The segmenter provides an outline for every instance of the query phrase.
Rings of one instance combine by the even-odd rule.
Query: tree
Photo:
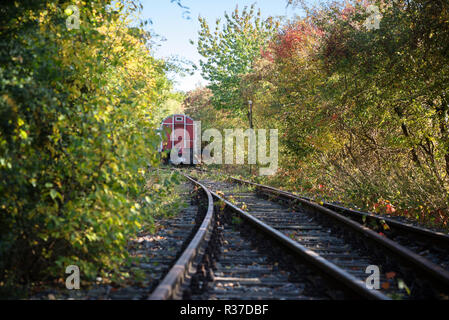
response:
[[[249,8],[245,7],[241,14],[237,7],[230,16],[225,12],[225,22],[220,31],[220,18],[216,22],[216,27],[214,32],[212,33],[209,26],[204,18],[199,18],[201,29],[199,32],[198,51],[205,59],[200,62],[203,77],[210,81],[209,88],[213,91],[212,104],[218,109],[229,109],[236,113],[241,115],[243,110],[247,108],[247,100],[240,90],[240,77],[250,71],[256,58],[260,56],[261,51],[274,31],[277,25],[272,18],[262,21],[260,9],[255,14],[255,4]]]
[[[301,187],[300,191],[315,192],[327,190],[326,196],[356,204],[364,208],[379,210],[379,203],[388,204],[390,213],[393,202],[398,212],[428,222],[436,221],[447,225],[449,218],[448,123],[448,18],[449,7],[446,1],[373,1],[382,14],[379,29],[367,29],[365,23],[369,15],[367,8],[370,1],[342,1],[307,10],[308,16],[282,28],[273,39],[250,73],[243,77],[242,88],[256,99],[256,117],[262,126],[278,127],[282,133],[280,139],[281,165],[292,188]]]
[[[84,278],[89,279],[106,272],[116,271],[115,276],[120,277],[119,266],[125,261],[127,240],[146,224],[151,225],[152,215],[164,198],[163,191],[154,191],[147,183],[147,165],[157,165],[157,152],[158,138],[155,132],[154,115],[170,86],[165,74],[165,64],[151,56],[147,46],[148,34],[142,29],[128,27],[135,10],[132,2],[113,2],[105,0],[72,2],[80,9],[81,27],[69,30],[65,23],[70,13],[56,2],[41,0],[8,3],[1,6],[2,26],[0,30],[0,91],[0,281],[4,286],[24,284],[37,280],[42,281],[64,275],[64,266],[73,264],[79,266]]]

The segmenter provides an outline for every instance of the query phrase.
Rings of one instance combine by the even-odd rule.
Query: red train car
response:
[[[175,114],[164,119],[161,124],[162,141],[160,146],[160,150],[162,153],[167,155],[166,162],[177,164],[193,164],[193,160],[195,144],[195,137],[194,120],[190,117],[183,114]],[[176,149],[178,153],[178,159],[171,159],[170,152],[174,149]]]

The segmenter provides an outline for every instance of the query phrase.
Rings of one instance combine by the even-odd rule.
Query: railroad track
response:
[[[271,196],[277,199],[285,200],[290,203],[294,202],[309,206],[314,203],[316,208],[323,207],[331,210],[349,219],[365,226],[372,230],[380,233],[385,237],[393,241],[417,254],[423,258],[423,265],[426,260],[434,264],[428,264],[428,267],[435,275],[444,273],[442,269],[449,272],[449,235],[441,232],[435,231],[391,218],[364,212],[343,207],[339,205],[320,201],[320,205],[311,198],[303,197],[281,190],[267,186],[254,183],[240,179],[229,177],[230,180],[240,184],[254,186],[260,195]],[[440,281],[448,281],[448,272],[445,277],[441,277]]]
[[[294,230],[305,228],[318,228],[316,224],[330,227],[327,231],[338,237],[331,242],[345,240],[353,243],[353,249],[364,247],[365,254],[383,263],[378,264],[388,278],[380,280],[386,287],[380,290],[393,297],[408,298],[438,298],[447,299],[449,284],[449,274],[445,268],[449,254],[449,248],[447,235],[388,219],[365,213],[356,214],[351,210],[339,207],[345,214],[337,213],[328,209],[336,205],[326,204],[327,208],[287,192],[237,179],[231,178],[233,182],[253,187],[254,192],[235,196],[237,203],[248,207],[248,211],[255,216],[259,216],[262,220],[275,224],[272,214],[266,212],[271,209],[275,210],[274,219],[282,218],[282,208],[275,208],[272,200],[284,203],[284,215],[291,217],[285,209],[294,207],[301,213],[301,217],[307,217],[313,220],[310,224],[302,219],[290,221],[286,224],[276,226],[291,237],[297,237],[298,233]],[[371,219],[375,219],[375,226],[381,227],[386,234],[382,236],[354,221],[358,219],[365,222]],[[316,236],[317,240],[325,236],[319,230],[317,235],[301,231],[297,240],[301,242],[307,240],[307,236],[311,234],[312,238]],[[392,285],[404,288],[407,294],[397,290],[392,290]],[[354,265],[354,270],[360,278],[362,274],[361,269]],[[263,203],[267,208],[261,208],[261,196],[270,201]],[[335,263],[345,269],[339,258]],[[223,188],[235,188],[224,183]],[[383,227],[388,223],[387,231]],[[228,195],[232,196],[232,189]],[[293,226],[297,223],[299,228]],[[428,259],[429,255],[433,259]]]
[[[389,299],[389,297],[375,290],[368,289],[364,282],[336,266],[307,248],[256,218],[246,213],[218,194],[210,190],[204,185],[188,177],[194,183],[201,187],[207,202],[204,206],[207,211],[202,225],[187,249],[148,299],[246,299],[252,300],[265,299],[306,299]]]
[[[223,181],[212,181],[202,178],[200,183],[188,177],[192,182],[199,185],[209,200],[207,215],[211,218],[201,226],[205,232],[195,244],[203,249],[193,249],[194,255],[185,267],[180,267],[185,261],[179,263],[178,272],[172,274],[171,285],[165,284],[166,291],[179,292],[175,294],[157,295],[157,288],[150,299],[184,298],[195,299],[338,299],[354,298],[385,299],[447,299],[449,290],[448,272],[435,263],[444,259],[445,235],[426,230],[418,230],[420,234],[408,248],[361,225],[355,220],[360,219],[364,222],[374,216],[358,218],[349,209],[339,208],[339,213],[330,210],[331,204],[319,205],[307,199],[283,191],[233,178],[232,183]],[[432,261],[411,251],[422,249],[415,244],[424,245],[429,231],[439,244],[431,250],[441,251],[439,256],[432,254]],[[388,220],[377,222],[383,227],[388,223],[388,235],[410,244],[401,230],[410,230],[414,226],[397,227],[398,223],[392,223]],[[368,289],[366,283],[368,266],[380,269],[379,290]],[[212,198],[220,202],[219,206],[210,204]]]
[[[345,298],[345,293],[324,283],[320,276],[305,265],[297,260],[276,243],[264,238],[260,231],[240,220],[237,215],[224,209],[217,217],[217,223],[214,235],[209,245],[210,249],[203,259],[195,278],[195,285],[191,286],[188,298],[192,300],[269,300],[273,299],[286,300],[319,300],[333,298]]]

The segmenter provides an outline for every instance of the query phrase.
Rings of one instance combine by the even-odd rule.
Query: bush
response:
[[[58,278],[63,276],[67,265],[78,265],[85,278],[89,279],[106,270],[119,272],[119,266],[126,257],[125,248],[128,238],[152,218],[152,212],[161,202],[161,195],[152,194],[146,187],[148,165],[157,166],[157,139],[152,122],[153,111],[162,101],[169,84],[165,76],[163,63],[150,56],[147,48],[149,35],[141,29],[128,27],[133,12],[130,5],[101,0],[88,2],[74,1],[80,10],[81,23],[79,29],[67,30],[65,8],[52,1],[26,1],[2,5],[1,11],[0,80],[0,232],[0,287]]]

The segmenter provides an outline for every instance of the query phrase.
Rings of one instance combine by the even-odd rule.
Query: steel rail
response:
[[[376,221],[381,222],[383,221],[389,225],[393,226],[406,232],[411,232],[431,239],[449,247],[449,235],[441,232],[435,231],[422,227],[417,226],[407,223],[402,222],[392,219],[388,217],[385,217],[368,212],[364,212],[344,207],[338,205],[323,201],[321,205],[327,208],[338,212],[339,211],[348,214],[353,214],[361,218],[364,217],[376,220]],[[311,202],[316,202],[314,199],[302,196],[296,195],[290,192],[283,191],[270,186],[262,185],[241,179],[230,177],[229,178],[236,181],[254,185],[258,187],[277,192],[278,191],[298,197]]]
[[[255,186],[256,188],[268,191],[268,192],[300,203],[318,212],[334,219],[365,236],[376,243],[382,246],[409,263],[415,267],[417,267],[428,276],[435,280],[437,284],[446,288],[449,288],[449,272],[445,270],[441,267],[422,257],[416,253],[393,241],[380,235],[376,232],[330,209],[306,199],[291,193],[271,187],[259,184],[236,178],[231,177],[229,178],[237,182]]]
[[[449,248],[449,235],[445,234],[441,232],[434,231],[426,228],[416,226],[411,224],[398,221],[387,217],[383,217],[379,215],[373,213],[369,213],[347,208],[334,204],[326,202],[323,202],[323,206],[332,210],[350,215],[356,215],[361,218],[366,217],[375,220],[379,222],[385,221],[388,225],[401,230],[401,231],[406,232],[413,233],[439,243]],[[307,200],[314,201],[311,199],[303,198]]]
[[[201,245],[203,245],[207,238],[208,234],[210,234],[214,215],[213,199],[211,194],[205,186],[186,175],[183,175],[188,179],[195,184],[201,187],[204,192],[207,194],[208,204],[207,212],[200,227],[191,241],[180,257],[175,263],[158,286],[155,289],[149,297],[148,300],[166,300],[172,298],[183,282],[187,273],[189,272],[194,260],[197,256]]]
[[[209,190],[213,197],[223,202],[243,219],[255,227],[263,232],[271,238],[274,239],[284,247],[294,254],[299,256],[316,267],[326,274],[330,276],[341,284],[353,293],[370,300],[391,300],[391,298],[375,290],[369,289],[367,288],[365,283],[334,264],[330,262],[318,254],[286,236],[282,233],[246,212],[236,206],[213,191]]]

